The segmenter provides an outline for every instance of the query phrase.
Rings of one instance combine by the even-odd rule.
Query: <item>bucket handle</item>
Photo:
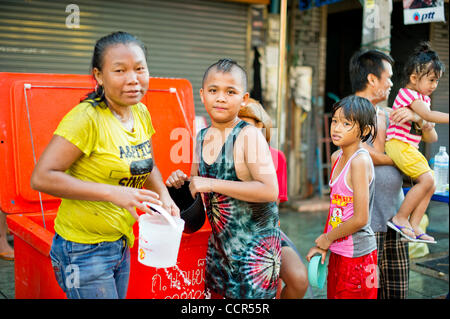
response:
[[[172,227],[177,228],[177,225],[173,217],[162,207],[153,203],[145,202],[142,204],[146,205],[152,210],[162,215],[169,223]]]

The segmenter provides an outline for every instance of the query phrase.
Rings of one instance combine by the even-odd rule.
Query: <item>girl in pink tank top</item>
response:
[[[316,246],[311,248],[306,257],[308,261],[316,254],[320,254],[324,263],[327,251],[331,251],[328,268],[327,287],[327,295],[328,299],[343,298],[357,298],[372,299],[377,297],[376,267],[377,263],[375,235],[370,227],[370,212],[373,200],[375,175],[372,161],[367,151],[362,148],[362,143],[376,137],[376,115],[375,108],[367,99],[353,95],[345,98],[335,104],[332,113],[332,119],[330,132],[333,144],[341,148],[332,155],[333,168],[330,178],[330,208],[324,232],[315,241]]]

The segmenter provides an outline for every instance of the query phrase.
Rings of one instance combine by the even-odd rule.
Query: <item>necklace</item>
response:
[[[110,109],[112,114],[116,117],[125,128],[128,131],[133,132],[134,120],[134,118],[132,112],[131,113],[128,119],[125,119],[117,113],[111,108],[108,109]]]

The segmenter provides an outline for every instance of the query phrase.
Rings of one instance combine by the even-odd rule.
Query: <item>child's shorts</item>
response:
[[[423,174],[432,171],[425,157],[421,154],[419,150],[413,146],[405,142],[396,139],[392,139],[387,141],[385,145],[385,150],[386,154],[390,157],[398,168],[405,174],[413,179],[416,179]]]
[[[327,299],[377,299],[378,280],[377,261],[377,249],[368,254],[360,257],[351,258],[332,253],[329,258],[327,282]]]

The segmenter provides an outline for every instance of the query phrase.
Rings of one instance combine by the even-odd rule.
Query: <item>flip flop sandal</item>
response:
[[[1,259],[5,260],[10,261],[14,260],[14,252],[2,252],[4,253],[0,253],[0,259]]]
[[[424,233],[421,234],[417,236],[416,235],[416,239],[415,242],[428,243],[432,244],[436,244],[438,242],[434,240],[429,240],[421,239],[421,237],[425,235],[429,236],[428,234]]]
[[[392,221],[387,221],[387,226],[391,228],[397,232],[403,237],[402,240],[406,241],[410,241],[414,242],[418,240],[417,239],[409,236],[402,231],[403,228],[410,229],[413,233],[413,230],[412,229],[407,227],[408,226],[402,226],[394,224]]]

